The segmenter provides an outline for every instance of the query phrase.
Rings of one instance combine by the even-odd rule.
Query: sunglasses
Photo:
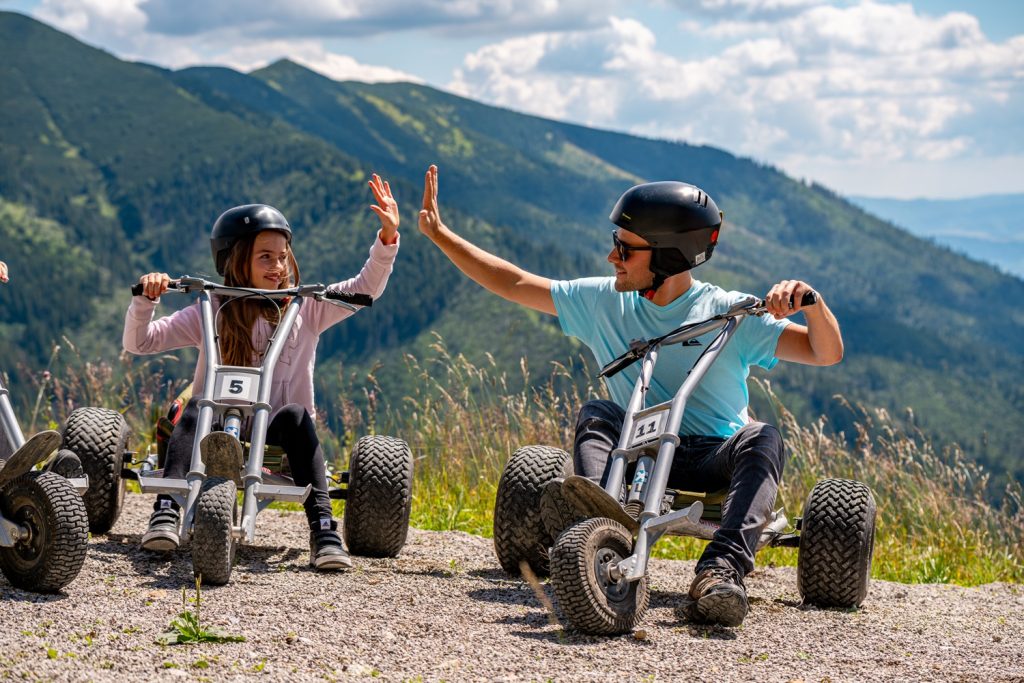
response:
[[[612,233],[612,237],[615,249],[619,260],[624,262],[628,259],[631,252],[636,251],[652,251],[654,247],[648,246],[635,246],[624,243],[617,237],[617,232],[613,230]]]

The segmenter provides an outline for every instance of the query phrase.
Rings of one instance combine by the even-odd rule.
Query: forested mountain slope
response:
[[[246,75],[222,68],[194,68],[176,72],[119,60],[19,14],[0,12],[0,258],[12,264],[12,283],[0,290],[0,369],[37,368],[46,362],[52,344],[66,334],[90,357],[115,358],[128,285],[148,269],[211,274],[207,234],[214,218],[229,206],[256,201],[278,205],[292,222],[305,281],[329,281],[352,275],[364,259],[375,228],[365,181],[375,171],[390,179],[403,211],[402,251],[388,290],[378,304],[325,334],[320,349],[321,402],[334,403],[339,360],[347,371],[378,361],[385,398],[399,397],[410,388],[401,353],[425,348],[434,329],[442,331],[450,348],[477,357],[489,350],[514,377],[519,354],[527,353],[535,376],[545,374],[548,360],[567,358],[581,349],[560,334],[556,321],[508,305],[467,282],[414,228],[424,171],[429,163],[440,164],[442,213],[455,230],[525,267],[555,279],[611,272],[603,259],[610,245],[607,214],[620,193],[637,182],[671,178],[695,182],[710,193],[727,214],[719,250],[697,277],[759,294],[781,278],[806,279],[826,296],[844,327],[847,360],[832,369],[781,367],[770,375],[792,408],[808,419],[824,411],[841,427],[852,421],[834,395],[896,410],[912,405],[918,424],[941,439],[954,439],[987,464],[1023,476],[1024,392],[1017,381],[1024,370],[1024,282],[920,239],[866,213],[825,188],[802,184],[773,169],[716,149],[648,139],[565,124],[494,108],[419,85],[336,83],[288,61]]]

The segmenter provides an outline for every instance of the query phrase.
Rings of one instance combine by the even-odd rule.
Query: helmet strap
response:
[[[664,282],[666,278],[666,276],[660,273],[654,273],[652,284],[649,288],[642,289],[638,292],[646,299],[652,302],[657,291]]]

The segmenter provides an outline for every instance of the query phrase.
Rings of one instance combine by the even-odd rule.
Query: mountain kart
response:
[[[642,367],[629,403],[618,446],[611,454],[611,465],[603,488],[589,479],[572,474],[571,456],[563,450],[540,445],[521,448],[509,459],[499,484],[494,517],[494,544],[501,566],[514,575],[525,562],[535,574],[549,574],[560,609],[569,624],[583,633],[611,635],[630,632],[641,622],[649,603],[647,570],[652,546],[666,533],[711,540],[721,518],[721,506],[728,491],[689,492],[670,489],[667,485],[686,402],[747,315],[764,315],[765,302],[750,296],[722,314],[675,329],[659,338],[631,342],[630,349],[602,369],[601,376],[609,377],[640,360]],[[869,487],[857,481],[825,478],[812,488],[802,514],[791,528],[783,509],[775,510],[761,534],[758,550],[767,546],[798,547],[798,589],[805,603],[820,607],[858,607],[867,596],[877,507]],[[699,357],[671,401],[648,407],[643,403],[661,347],[673,344],[699,345],[698,337],[719,331]],[[542,496],[545,487],[561,476],[560,496]],[[577,520],[554,539],[550,530],[562,519]],[[626,481],[627,465],[636,463],[631,483]],[[812,305],[817,297],[811,291],[801,304]]]
[[[102,533],[109,531],[119,514],[124,492],[122,470],[133,454],[128,450],[130,431],[122,415],[116,411],[91,407],[79,408],[71,413],[62,431],[44,430],[26,439],[17,420],[7,387],[0,380],[0,569],[14,587],[39,592],[58,592],[77,576],[84,561],[89,532]]]
[[[219,585],[229,582],[237,543],[254,544],[257,514],[275,501],[304,502],[312,486],[297,487],[291,478],[271,471],[268,465],[283,466],[283,452],[265,443],[272,407],[269,402],[274,370],[305,298],[310,298],[348,308],[373,305],[371,296],[331,291],[321,284],[273,290],[226,286],[186,276],[171,282],[171,289],[184,294],[198,293],[202,320],[202,336],[207,363],[203,393],[198,398],[199,413],[189,472],[184,479],[164,478],[162,468],[136,473],[143,493],[169,494],[182,508],[180,537],[191,538],[194,575],[206,584]],[[361,556],[396,557],[406,541],[410,511],[413,468],[412,452],[404,441],[386,436],[365,436],[358,440],[351,457],[349,470],[339,477],[344,487],[329,490],[331,499],[347,499],[342,532],[350,551]],[[221,365],[212,295],[224,298],[217,310],[249,296],[286,304],[259,367]],[[248,444],[241,441],[244,424],[248,424]],[[135,285],[132,294],[142,294],[141,285]],[[240,514],[237,492],[242,491]]]

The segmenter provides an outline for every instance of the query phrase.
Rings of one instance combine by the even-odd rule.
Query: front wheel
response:
[[[30,472],[11,481],[0,490],[0,510],[4,518],[22,528],[25,534],[10,547],[0,547],[0,569],[13,586],[30,591],[48,593],[57,592],[72,581],[79,573],[86,555],[88,532],[88,517],[82,498],[66,479],[51,472]]]
[[[205,585],[225,585],[230,579],[236,546],[233,529],[237,522],[237,489],[233,480],[217,477],[210,477],[203,482],[200,495],[196,504],[192,543],[192,555],[194,575]]]
[[[108,532],[118,519],[124,499],[126,483],[122,476],[125,454],[128,449],[131,431],[122,415],[116,411],[101,408],[87,407],[73,411],[66,422],[61,448],[70,450],[77,455],[88,478],[89,488],[83,495],[89,519],[89,530],[96,535]]]
[[[875,527],[876,505],[870,489],[861,482],[838,479],[825,479],[816,484],[809,495],[803,514],[798,555],[798,589],[805,603],[821,607],[851,608],[861,606],[868,593]]]
[[[413,461],[411,450],[405,441],[392,437],[375,435],[359,438],[351,456],[343,526],[344,535],[349,551],[357,555],[369,557],[396,557],[406,542],[412,503]]]
[[[560,610],[569,623],[580,632],[595,635],[611,635],[629,633],[639,624],[649,605],[649,592],[647,576],[633,582],[612,579],[609,568],[632,555],[633,540],[628,530],[618,522],[605,518],[592,518],[581,522],[563,532],[556,541],[551,554],[551,579]]]

